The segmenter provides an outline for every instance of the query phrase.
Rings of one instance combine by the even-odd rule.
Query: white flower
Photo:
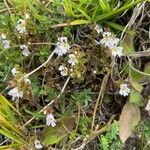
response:
[[[25,18],[26,20],[30,18],[30,14],[26,13],[25,16]]]
[[[117,46],[119,42],[119,39],[117,38],[115,38],[114,34],[113,36],[111,32],[103,32],[103,39],[101,39],[99,43],[108,47]]]
[[[26,45],[20,45],[21,51],[22,49],[22,53],[25,57],[26,56],[30,55],[30,51],[28,50],[28,46]]]
[[[30,79],[26,78],[24,80],[25,83],[31,84],[31,83]]]
[[[120,58],[123,54],[123,48],[118,46],[113,46],[115,47],[111,47],[110,49],[112,52],[112,56],[116,57],[118,55]]]
[[[10,41],[8,40],[2,40],[3,46],[5,49],[9,49],[10,47]]]
[[[56,120],[54,118],[53,113],[52,115],[51,113],[47,115],[46,120],[46,125],[49,126],[55,127],[56,125]]]
[[[34,143],[36,149],[40,149],[44,146],[42,146],[40,141],[39,140],[35,140]]]
[[[2,40],[6,39],[6,35],[5,34],[1,34],[1,40]]]
[[[63,76],[67,76],[68,74],[68,68],[63,66],[62,64],[58,69],[59,70],[61,75]]]
[[[150,111],[150,100],[149,100],[145,108],[146,111]]]
[[[22,34],[26,32],[26,24],[25,20],[21,19],[19,19],[19,21],[17,23],[16,28],[18,31],[18,32]]]
[[[61,37],[59,38],[58,39],[58,43],[57,41],[56,46],[54,50],[54,51],[58,56],[62,56],[68,52],[70,48],[70,46],[67,41],[67,38],[65,37]]]
[[[69,58],[70,58],[68,62],[70,64],[73,66],[77,64],[78,62],[78,60],[77,60],[75,55],[73,54],[69,54]]]
[[[122,84],[121,83],[120,88],[119,94],[125,97],[126,95],[127,97],[130,92],[130,90],[127,85],[128,84]]]
[[[8,92],[8,95],[12,96],[12,100],[14,100],[15,98],[19,98],[18,99],[23,97],[23,92],[18,90],[18,88],[16,87],[12,89]]]
[[[98,34],[103,32],[103,28],[99,25],[97,24],[95,28],[95,30],[96,30]]]
[[[17,71],[15,67],[11,70],[12,75],[15,76],[17,73]]]
[[[6,39],[6,35],[5,34],[1,34],[0,39],[2,43],[4,48],[7,49],[11,48],[10,47],[10,41]]]

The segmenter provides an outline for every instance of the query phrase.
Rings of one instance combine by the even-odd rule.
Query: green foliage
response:
[[[55,144],[57,148],[71,149],[72,143],[69,142],[81,143],[82,139],[91,134],[91,122],[94,108],[95,96],[99,90],[99,82],[101,83],[102,76],[105,76],[105,72],[111,67],[111,58],[109,49],[102,46],[96,45],[94,41],[102,38],[102,34],[97,34],[94,28],[96,24],[101,24],[105,31],[111,31],[113,29],[114,34],[124,30],[125,27],[124,20],[122,26],[118,22],[118,15],[135,6],[141,2],[145,2],[145,0],[129,0],[125,1],[107,0],[6,0],[0,2],[0,35],[5,34],[10,43],[10,49],[5,49],[0,38],[0,88],[3,94],[11,100],[8,90],[12,88],[16,87],[23,92],[23,97],[17,101],[10,102],[0,94],[0,134],[10,139],[7,146],[6,144],[6,148],[14,147],[16,149],[35,149],[34,140],[39,138],[45,149],[51,149],[50,145]],[[69,54],[74,54],[78,61],[76,65],[68,65],[69,55],[63,55],[63,57],[58,57],[54,54],[52,59],[45,65],[29,77],[31,83],[24,83],[22,79],[24,75],[33,70],[45,62],[56,46],[57,38],[63,36],[67,36],[70,47]],[[137,85],[143,78],[143,73],[139,72],[127,63],[126,72],[123,76],[120,72],[119,64],[114,67],[118,72],[114,75],[112,69],[112,85],[114,80],[128,76],[138,82],[136,85],[132,83],[130,101],[142,106],[140,102],[140,96],[141,89]],[[100,140],[100,148],[103,150],[119,150],[123,146],[118,137],[118,122],[115,121],[107,131],[106,134],[101,135]],[[123,46],[125,55],[135,52],[133,41],[136,33],[130,29],[126,29],[127,36],[120,45]],[[55,127],[47,127],[45,124],[46,114],[38,113],[43,107],[54,99],[53,103],[48,107],[49,113],[53,113],[58,118]],[[63,86],[67,77],[61,77],[58,68],[62,64],[68,68],[68,74],[72,83],[77,85],[81,91],[75,88],[70,90],[70,82]],[[16,26],[19,19],[25,19],[26,33],[21,34],[17,31]],[[107,92],[103,91],[105,96],[104,99],[106,102],[112,102],[110,97],[117,97],[111,90],[112,86]],[[23,56],[20,47],[23,44],[27,45],[31,54],[27,57]],[[19,75],[14,76],[10,71],[17,64],[19,67]],[[145,125],[145,137],[149,138],[149,128]],[[145,73],[149,73],[149,64],[145,68]],[[41,128],[41,132],[35,132],[34,128]],[[24,18],[26,13],[30,15],[29,19]],[[79,116],[77,121],[72,115]],[[97,115],[94,121],[96,127]],[[34,118],[36,121],[27,121]],[[84,88],[80,87],[81,81]],[[79,142],[74,140],[79,138]],[[85,86],[90,83],[91,86]],[[61,94],[57,91],[63,91]],[[91,83],[92,79],[95,83]],[[0,150],[4,148],[0,146]],[[23,125],[27,123],[25,127]]]
[[[20,129],[21,129],[21,127],[19,123],[17,122],[18,118],[14,115],[16,114],[21,117],[24,117],[22,116],[21,115],[19,111],[18,113],[18,111],[6,98],[1,95],[0,96],[0,125],[1,123],[0,130],[0,134],[1,134],[10,139],[11,141],[12,139],[12,145],[15,144],[24,144],[25,140],[24,141],[25,137]]]
[[[89,124],[90,126],[91,120],[91,119],[85,116],[86,117],[80,117],[80,118],[79,122],[78,127],[82,135],[89,135],[90,133],[89,129],[88,128]]]
[[[107,131],[105,135],[101,135],[100,139],[100,143],[99,145],[101,150],[111,150],[109,149],[114,150],[122,150],[123,145],[121,141],[120,140],[118,134],[119,136],[119,125],[117,121],[114,121],[110,127]]]
[[[58,122],[56,127],[45,127],[43,131],[42,132],[43,139],[42,144],[45,146],[51,145],[59,142],[72,131],[75,126],[75,118],[73,117],[69,117],[67,118],[63,118]]]
[[[92,100],[91,95],[91,90],[89,89],[85,90],[87,89],[84,90],[80,92],[77,92],[73,93],[73,95],[71,97],[72,100],[75,104],[78,103],[83,107],[87,107],[90,101]]]

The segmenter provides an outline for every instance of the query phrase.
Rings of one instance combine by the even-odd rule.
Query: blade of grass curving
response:
[[[64,0],[64,1],[63,5],[67,15],[70,16],[74,15],[73,14],[72,5],[70,4],[70,0]]]
[[[19,144],[23,144],[25,142],[22,138],[17,136],[11,131],[4,127],[0,127],[3,129],[0,129],[0,133],[7,137],[13,141]]]
[[[82,14],[84,17],[90,21],[91,19],[91,17],[87,15],[87,13],[81,9],[79,7],[78,9]]]
[[[0,102],[1,104],[5,103],[5,105],[9,106],[11,108],[19,115],[24,118],[24,116],[11,104],[5,97],[0,94]]]
[[[3,127],[4,126],[9,129],[15,132],[21,136],[24,137],[24,136],[20,131],[19,129],[13,126],[11,122],[7,121],[4,116],[3,117],[1,113],[0,116],[0,127]]]
[[[99,4],[102,10],[102,12],[106,12],[110,11],[110,7],[108,2],[105,0],[106,1],[102,0],[99,0]]]
[[[101,15],[96,18],[96,21],[101,21],[102,20],[109,19],[109,18],[114,16],[118,14],[131,8],[141,2],[147,1],[145,0],[136,0],[136,1],[121,7],[122,8],[120,8],[116,10],[111,10],[110,12],[106,13],[105,13]]]
[[[118,31],[123,31],[125,27],[121,25],[111,22],[103,22],[115,29],[120,30]],[[131,35],[135,35],[137,33],[133,30],[128,29],[127,28],[125,32]]]

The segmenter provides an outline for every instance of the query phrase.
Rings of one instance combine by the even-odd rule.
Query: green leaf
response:
[[[96,18],[96,21],[100,21],[103,20],[108,19],[122,12],[126,11],[126,10],[131,8],[139,3],[143,1],[144,0],[137,0],[133,2],[125,5],[126,6],[122,6],[121,8],[107,12],[108,13],[104,13],[100,15]]]
[[[148,63],[145,65],[144,72],[145,73],[146,73],[150,74],[150,63]]]
[[[88,24],[91,22],[87,20],[75,20],[71,22],[70,21],[70,25],[75,25]]]
[[[130,97],[129,101],[134,103],[138,105],[139,106],[144,106],[144,104],[141,99],[141,96],[139,92],[132,88],[130,93]]]
[[[132,87],[137,91],[140,93],[141,91],[142,93],[143,86],[138,83],[139,82],[134,81],[134,79],[132,79],[131,82]]]
[[[13,110],[19,114],[21,116],[23,115],[21,114],[20,113],[7,99],[1,95],[0,96],[0,103],[3,107],[4,111],[5,109],[5,114],[7,114],[7,115],[11,121],[15,123],[16,121],[15,113],[11,110]]]
[[[42,132],[43,139],[42,144],[45,146],[51,145],[59,142],[60,141],[72,131],[75,126],[75,117],[67,117],[69,118],[64,118],[58,122],[57,121],[57,126],[53,127],[46,127]]]
[[[127,54],[135,52],[134,47],[134,42],[133,42],[135,35],[129,35],[127,33],[124,39],[121,43],[120,45],[124,48],[123,49],[124,54]]]
[[[119,121],[119,134],[120,138],[123,143],[130,137],[134,130],[136,126],[140,120],[141,116],[140,118],[140,111],[139,107],[135,104],[130,102],[128,102],[124,105]]]
[[[104,22],[113,28],[119,30],[119,31],[123,31],[125,27],[116,23],[110,22]],[[132,30],[128,29],[127,29],[124,31],[130,35],[133,35],[128,37],[131,37],[136,34],[136,32]],[[133,44],[133,41],[132,42]]]
[[[108,2],[105,0],[99,0],[99,4],[102,10],[102,12],[106,12],[110,11],[110,7]]]

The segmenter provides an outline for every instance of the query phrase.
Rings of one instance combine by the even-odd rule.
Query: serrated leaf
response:
[[[119,121],[119,134],[120,138],[123,143],[130,137],[133,132],[135,127],[138,123],[140,120],[140,111],[139,107],[135,104],[130,102],[128,102],[124,105]]]
[[[46,146],[57,143],[60,141],[72,131],[75,126],[75,117],[67,117],[69,118],[64,118],[60,121],[56,123],[58,124],[54,127],[46,127],[42,132],[43,139],[42,143],[45,147]]]

